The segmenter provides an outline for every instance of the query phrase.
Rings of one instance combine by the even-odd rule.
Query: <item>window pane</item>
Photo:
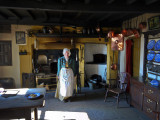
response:
[[[12,65],[12,56],[11,45],[11,41],[0,41],[0,66],[5,66]]]

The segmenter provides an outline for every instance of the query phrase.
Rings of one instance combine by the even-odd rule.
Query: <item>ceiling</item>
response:
[[[40,25],[52,25],[73,26],[85,26],[90,27],[99,25],[105,27],[120,27],[123,21],[130,18],[140,15],[144,13],[160,13],[160,1],[158,0],[0,0],[0,24],[19,24]]]

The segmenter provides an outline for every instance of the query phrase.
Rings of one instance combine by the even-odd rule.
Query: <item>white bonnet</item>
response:
[[[63,51],[63,56],[66,52],[67,50],[69,53],[69,57],[71,54],[70,49],[66,48],[64,48]]]

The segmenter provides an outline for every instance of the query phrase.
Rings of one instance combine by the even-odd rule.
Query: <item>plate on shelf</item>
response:
[[[30,94],[26,94],[25,96],[27,99],[34,100],[39,99],[43,97],[44,96],[39,93],[28,93]]]
[[[155,55],[155,52],[154,51],[150,51],[147,56],[147,60],[151,61],[151,59],[152,61]]]
[[[156,62],[160,62],[160,52],[158,52],[155,56],[155,60]]]
[[[158,40],[155,45],[155,50],[160,50],[160,40]]]
[[[154,48],[155,44],[155,40],[150,40],[147,46],[148,51],[149,50]]]

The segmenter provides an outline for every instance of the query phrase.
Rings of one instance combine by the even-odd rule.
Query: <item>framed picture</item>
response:
[[[26,45],[26,43],[25,32],[23,31],[16,31],[16,44],[22,45]]]
[[[160,16],[154,16],[156,17],[152,17],[148,19],[148,22],[149,30],[152,30],[160,28]]]

